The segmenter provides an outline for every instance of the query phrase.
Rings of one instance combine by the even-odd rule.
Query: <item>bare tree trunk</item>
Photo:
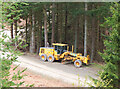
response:
[[[31,34],[30,47],[30,53],[34,53],[35,49],[35,44],[34,31],[34,23],[35,25],[34,18],[34,13],[32,13],[32,29]]]
[[[100,51],[100,25],[99,27],[100,23],[100,18],[101,17],[97,16],[97,30],[96,39],[95,46],[96,44],[95,49],[96,53],[95,51],[95,57],[99,58],[99,59],[96,60],[99,61],[100,57],[101,58],[99,54],[98,55],[97,51]]]
[[[46,9],[46,5],[44,5],[44,31],[45,43],[45,47],[47,47],[48,38],[47,29],[47,16]]]
[[[62,9],[61,11],[62,4],[58,4],[58,12],[59,10],[57,21],[58,19],[58,30],[57,28],[58,32],[58,42],[60,42],[61,44],[62,40]]]
[[[17,36],[17,20],[14,21],[15,25],[15,36]]]
[[[39,48],[41,47],[42,43],[42,16],[41,15],[39,16],[38,14],[38,22],[37,26],[38,24],[37,37],[37,53],[39,53]]]
[[[100,30],[99,25],[100,24],[99,19],[100,17],[98,15],[97,26],[97,42],[99,45],[99,38],[100,40],[99,36],[100,32],[99,34],[99,28]]]
[[[59,12],[58,7],[58,2],[56,5],[57,10],[56,17],[56,24],[55,37],[55,42],[58,42],[58,34],[57,36],[58,32],[58,10]]]
[[[95,16],[93,15],[93,18],[92,18],[92,47],[91,47],[91,61],[90,62],[92,63],[94,57],[94,49],[96,48],[94,46],[95,46]],[[92,6],[93,9],[94,9],[94,4]],[[95,14],[93,13],[93,14]]]
[[[60,40],[59,40],[61,44],[62,42],[62,31],[63,33],[62,28],[62,7],[61,9],[62,5],[61,3],[60,5],[60,16],[59,14],[60,18],[59,16],[60,20],[59,18],[60,23],[59,27],[60,26],[59,32],[60,34]]]
[[[26,45],[27,43],[27,25],[28,27],[27,22],[27,16],[26,18],[26,26],[25,30],[26,36]]]
[[[15,27],[15,38],[17,35],[17,20],[14,21]],[[15,46],[17,46],[17,40],[15,43]]]
[[[40,42],[40,48],[42,45],[42,17],[41,15],[40,21],[39,25],[40,24],[39,26],[40,34],[39,38]]]
[[[40,34],[39,23],[38,24],[39,21],[40,20],[36,21],[36,43],[37,47],[36,51],[37,55],[39,53],[40,43],[40,38],[39,40],[40,36],[39,38]],[[38,15],[36,16],[38,17]],[[40,18],[36,18],[38,19]]]
[[[35,53],[37,53],[37,47],[39,42],[38,37],[37,37],[39,32],[37,24],[38,24],[37,21],[38,23],[37,19],[38,20],[37,16],[37,12],[35,12],[34,15],[34,33],[35,45]]]
[[[27,32],[27,28],[28,26],[27,23],[28,25],[27,20],[27,16],[26,19],[26,26],[25,30],[26,38],[25,36],[26,42],[27,45],[27,37],[28,39]],[[25,48],[26,50],[27,52],[27,47]]]
[[[75,54],[77,51],[77,34],[78,30],[77,27],[77,23],[76,21],[75,30],[75,42],[74,45],[75,43],[74,49]]]
[[[30,13],[28,19],[29,19],[28,22],[29,23],[28,28],[29,29],[28,34],[28,41],[29,51],[30,53],[30,42],[31,38],[32,26],[32,12],[31,14],[32,10],[30,10]]]
[[[13,23],[11,23],[11,37],[13,40]]]
[[[55,7],[55,3],[53,3],[52,6],[53,10],[52,11],[52,35],[51,39],[52,37],[51,44],[51,46],[54,41],[54,37],[55,27],[55,10],[54,12]]]
[[[64,5],[66,5],[65,16],[65,41],[67,44],[66,40],[67,42],[67,36],[66,38],[67,34],[67,17],[68,13],[67,8],[67,4]]]
[[[52,10],[47,10],[48,12],[48,17],[47,15],[48,19],[48,27],[49,25],[48,29],[52,28],[51,27],[50,21],[51,19],[51,12],[50,11]]]
[[[87,9],[87,3],[85,1],[85,28],[84,41],[84,56],[87,56],[87,15],[86,17]]]
[[[11,39],[13,39],[13,21],[11,24]],[[11,16],[11,19],[13,19],[13,16]]]

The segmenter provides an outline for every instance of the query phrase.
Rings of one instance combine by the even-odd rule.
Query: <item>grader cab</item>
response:
[[[65,51],[66,53],[68,49],[68,45],[66,44],[52,43],[54,44],[52,44],[54,48],[58,55],[59,53],[60,55],[64,53]]]
[[[75,67],[79,67],[83,64],[82,63],[88,64],[90,62],[88,62],[90,59],[88,54],[87,57],[82,56],[82,54],[80,53],[73,53],[73,46],[72,45],[72,50],[70,51],[69,52],[69,48],[68,44],[53,43],[52,46],[53,47],[40,47],[40,51],[39,54],[40,58],[42,61],[46,61],[47,60],[49,62],[54,62],[56,60],[61,60],[62,64],[63,63],[67,61],[75,62],[74,63]]]

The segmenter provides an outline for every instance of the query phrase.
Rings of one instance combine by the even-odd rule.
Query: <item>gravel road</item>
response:
[[[40,74],[41,74],[46,77],[49,77],[60,80],[67,83],[73,84],[77,86],[79,86],[80,84],[81,83],[82,86],[89,86],[85,84],[85,85],[84,84],[85,80],[86,81],[90,83],[91,83],[91,81],[88,76],[90,76],[94,78],[98,78],[98,76],[94,75],[97,73],[98,69],[98,67],[97,69],[94,65],[90,65],[88,66],[84,65],[80,68],[75,68],[73,64],[68,64],[64,65],[59,62],[50,63],[48,62],[44,62],[39,59],[39,56],[35,56],[28,54],[29,55],[25,55],[18,57],[19,64],[18,62],[14,63],[16,65],[20,65],[22,67],[27,67],[28,70],[33,72],[39,75]],[[79,81],[83,81],[81,82]]]

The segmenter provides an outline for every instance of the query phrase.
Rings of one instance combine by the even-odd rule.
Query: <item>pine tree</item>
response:
[[[117,4],[112,4],[114,5],[110,7],[112,16],[107,18],[106,19],[105,23],[101,25],[106,26],[109,28],[109,36],[105,36],[104,44],[106,48],[105,47],[104,53],[100,53],[100,54],[104,60],[106,64],[105,63],[104,70],[105,71],[101,72],[101,75],[100,76],[103,81],[107,81],[105,82],[105,86],[118,87],[119,87],[119,83],[118,80],[120,80],[119,71],[119,64],[118,64],[120,61],[120,22],[118,22],[118,18],[120,18],[120,9],[119,11],[120,5],[116,3]]]

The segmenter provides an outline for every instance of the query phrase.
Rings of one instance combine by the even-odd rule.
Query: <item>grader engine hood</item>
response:
[[[81,56],[83,54],[77,53],[70,52],[71,57],[72,56],[76,56],[75,57],[78,55]]]
[[[77,53],[72,53],[71,51],[70,55],[75,56],[77,56]]]

